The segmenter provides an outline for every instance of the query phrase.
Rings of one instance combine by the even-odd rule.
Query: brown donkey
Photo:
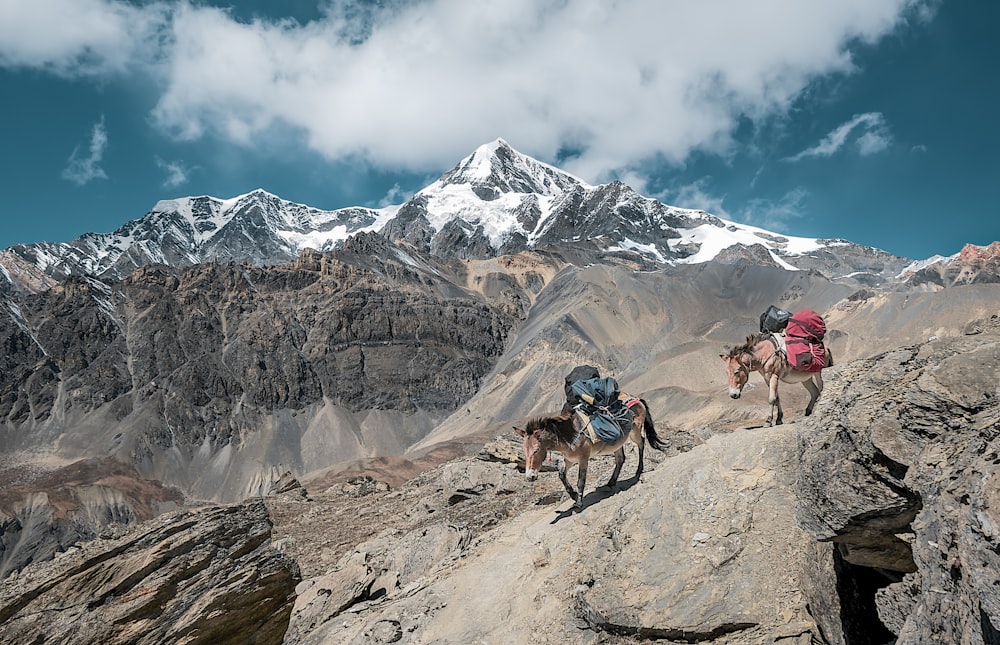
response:
[[[646,402],[639,398],[630,406],[634,414],[630,431],[623,434],[620,440],[612,444],[592,440],[585,428],[581,426],[580,417],[571,411],[548,417],[536,418],[528,421],[524,429],[515,426],[514,430],[523,438],[523,448],[525,460],[525,475],[529,481],[534,481],[549,451],[560,452],[564,458],[559,469],[559,478],[575,503],[575,510],[583,509],[583,496],[590,457],[614,453],[616,463],[607,487],[611,488],[615,486],[625,460],[624,444],[630,438],[638,448],[637,480],[643,471],[644,446],[647,438],[651,447],[663,451],[667,445],[658,437]],[[566,474],[569,464],[578,463],[578,480],[576,491],[568,481]]]
[[[728,354],[719,355],[726,364],[728,380],[729,394],[733,399],[740,399],[742,390],[748,381],[750,372],[756,371],[761,374],[769,388],[768,399],[771,408],[768,419],[768,425],[782,424],[783,415],[778,392],[778,382],[801,383],[810,392],[810,400],[805,411],[806,416],[810,416],[823,388],[821,371],[805,371],[794,369],[789,365],[786,354],[778,349],[778,341],[769,334],[754,333],[747,337],[746,342],[729,350]],[[833,365],[832,355],[827,347],[826,352],[826,368]]]

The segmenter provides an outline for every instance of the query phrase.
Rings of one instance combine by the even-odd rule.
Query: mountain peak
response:
[[[528,193],[546,196],[554,196],[587,184],[578,178],[515,150],[502,137],[482,145],[428,188],[440,190],[448,186],[466,185],[483,200],[493,200],[505,193]]]

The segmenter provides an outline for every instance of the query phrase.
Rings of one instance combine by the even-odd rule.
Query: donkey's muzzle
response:
[[[532,482],[537,479],[538,473],[536,470],[526,469],[525,476],[527,480]]]
[[[736,389],[729,389],[729,394],[732,399],[739,399],[741,395],[741,391]]]

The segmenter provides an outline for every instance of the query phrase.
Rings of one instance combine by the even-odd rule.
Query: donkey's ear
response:
[[[729,357],[725,354],[719,354],[720,358],[724,361],[727,361]]]
[[[517,433],[519,435],[522,437],[527,437],[527,433],[524,429],[514,426],[513,428]]]

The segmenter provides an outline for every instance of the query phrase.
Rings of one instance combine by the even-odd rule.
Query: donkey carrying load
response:
[[[645,441],[662,452],[667,446],[657,435],[648,405],[644,400],[619,391],[614,379],[591,378],[574,381],[571,388],[578,403],[574,404],[567,388],[567,404],[561,413],[553,416],[535,418],[528,421],[524,428],[513,427],[523,439],[526,479],[534,481],[549,451],[560,452],[564,457],[559,469],[559,477],[566,490],[575,503],[575,510],[582,510],[589,461],[592,456],[615,454],[615,467],[606,487],[614,488],[625,460],[624,445],[630,438],[638,448],[637,481],[643,471]],[[569,482],[566,474],[570,464],[578,463],[578,480],[576,490]]]
[[[804,414],[810,416],[823,389],[822,369],[833,365],[832,353],[822,343],[827,328],[821,316],[808,308],[792,314],[772,306],[761,317],[761,332],[748,335],[745,343],[734,347],[720,356],[725,363],[730,398],[739,399],[751,372],[755,371],[761,374],[768,387],[768,401],[771,406],[767,424],[781,425],[784,420],[778,392],[778,381],[802,384],[811,395]]]

